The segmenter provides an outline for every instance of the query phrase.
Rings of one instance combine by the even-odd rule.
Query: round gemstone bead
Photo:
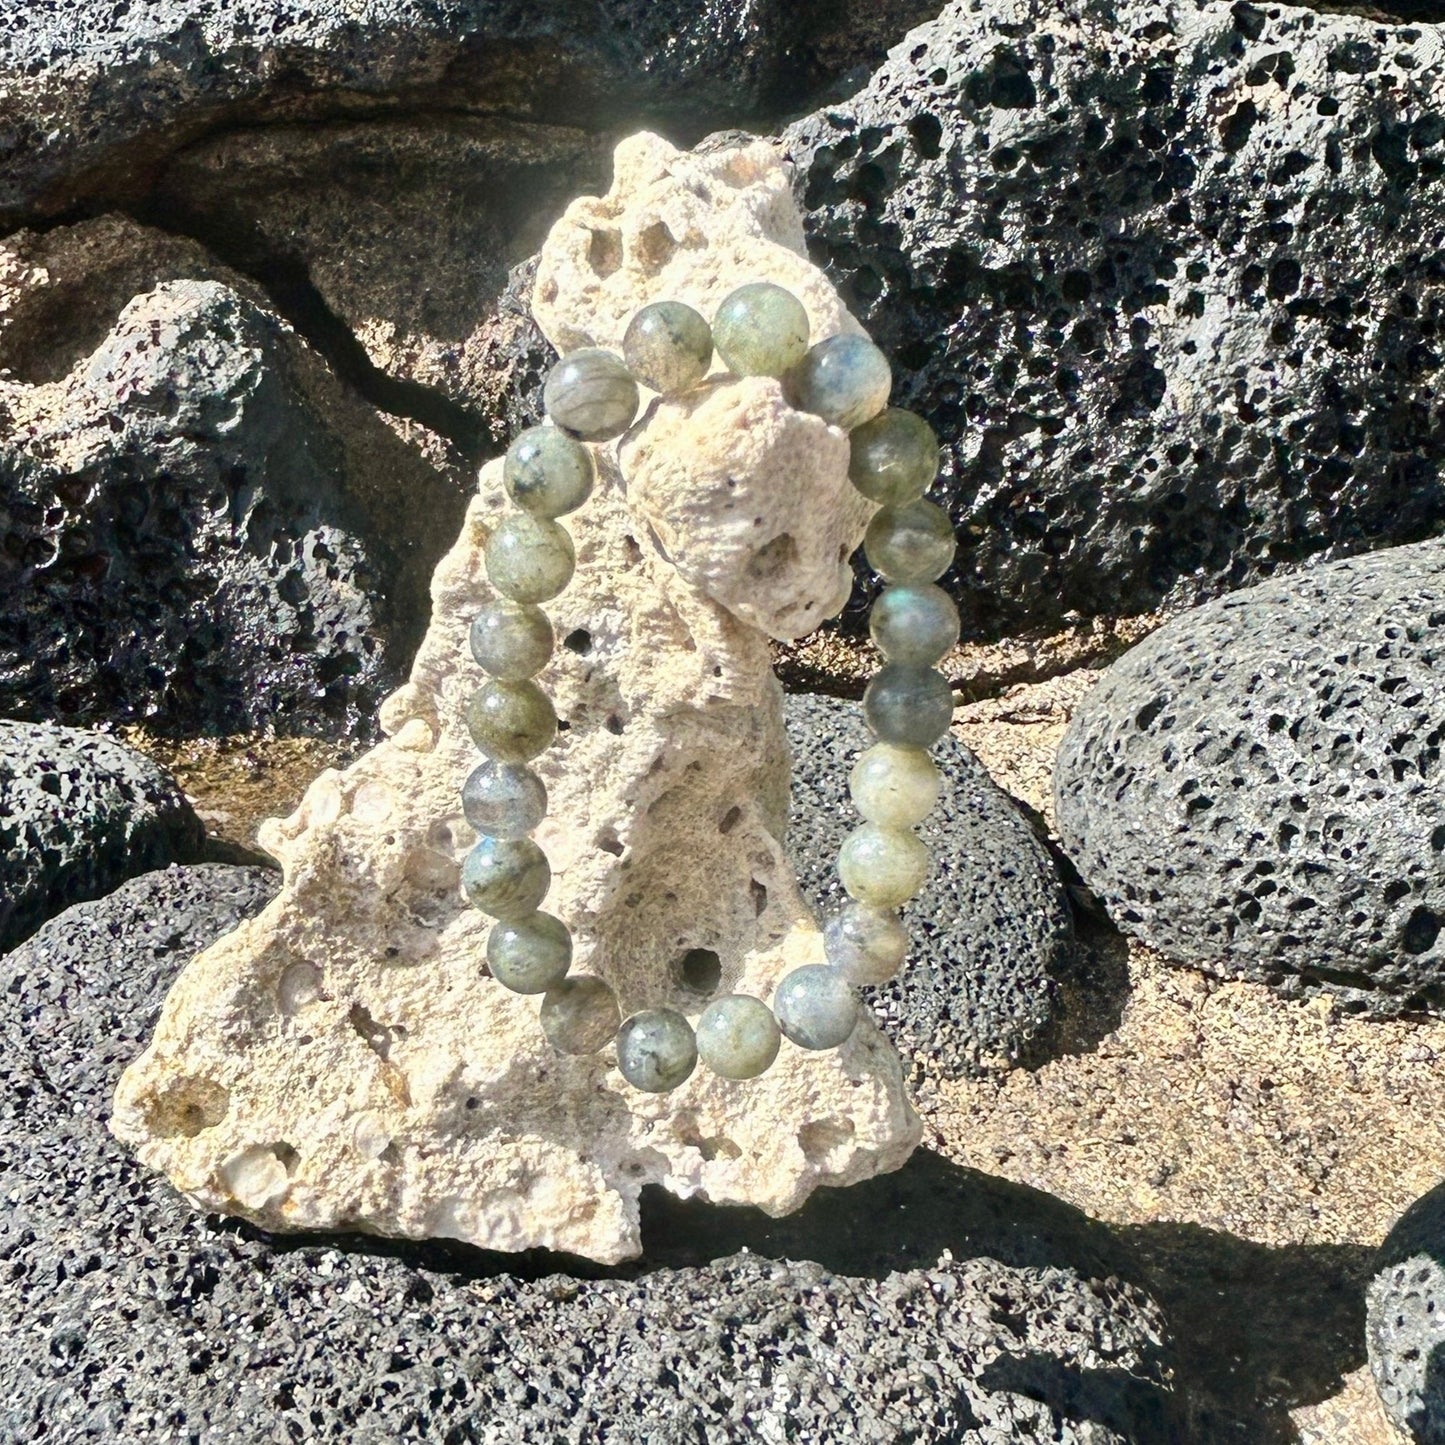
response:
[[[545,896],[550,885],[551,873],[546,857],[538,845],[530,839],[508,840],[483,837],[467,856],[462,869],[462,886],[471,905],[493,917],[509,921],[523,917],[535,911]]]
[[[520,508],[539,517],[554,519],[575,510],[584,504],[592,492],[595,476],[593,459],[586,446],[556,426],[536,426],[523,431],[510,445],[504,460],[503,479],[506,492]]]
[[[920,500],[900,506],[883,507],[874,517],[865,534],[864,546],[869,565],[887,580],[899,584],[933,582],[949,569],[956,551],[956,539],[948,514],[931,502]]]
[[[599,1051],[614,1037],[620,1022],[620,1010],[613,989],[601,979],[584,974],[564,979],[547,990],[543,997],[539,1016],[542,1030],[556,1052],[571,1055],[591,1054]]]
[[[809,1050],[827,1050],[842,1044],[851,1035],[858,1018],[857,1000],[850,985],[835,969],[822,965],[807,965],[791,971],[779,984],[774,997],[774,1012],[782,1033],[794,1043]]]
[[[850,435],[850,480],[862,495],[885,506],[904,505],[921,497],[937,474],[939,445],[935,432],[923,418],[903,409],[889,408],[855,428]]]
[[[694,388],[707,373],[713,354],[712,333],[705,318],[690,306],[676,301],[662,301],[645,306],[632,317],[623,340],[623,357],[632,375],[645,386],[664,395],[676,395]]]
[[[711,1071],[729,1080],[747,1080],[759,1076],[771,1066],[779,1051],[781,1034],[771,1009],[759,999],[745,995],[735,994],[721,997],[710,1003],[699,1019],[696,1034],[698,1054]]]
[[[485,545],[484,558],[488,577],[494,587],[506,597],[522,603],[538,603],[552,599],[563,591],[572,577],[575,566],[575,553],[571,537],[558,522],[523,512],[506,515],[493,530]]]
[[[812,346],[788,379],[792,398],[798,409],[821,416],[828,423],[849,430],[875,417],[886,405],[891,388],[891,370],[886,357],[870,340],[859,334],[847,333],[830,337]]]
[[[934,669],[889,663],[873,677],[866,688],[863,701],[865,718],[880,742],[911,748],[928,748],[947,732],[952,719],[953,697],[947,679]]]
[[[910,828],[923,821],[938,799],[942,776],[924,749],[880,744],[865,751],[856,762],[850,775],[849,786],[854,803],[865,820],[892,828]]]
[[[899,907],[917,892],[927,879],[931,859],[927,846],[910,832],[866,823],[848,836],[840,850],[838,867],[840,876],[849,895],[858,902],[877,909],[891,909]]]
[[[549,661],[554,645],[554,632],[546,614],[534,604],[515,602],[508,598],[501,598],[488,605],[475,617],[470,630],[470,649],[475,660],[490,676],[509,681],[521,680],[535,675]]]
[[[698,1048],[692,1027],[683,1015],[670,1009],[640,1011],[623,1022],[617,1037],[617,1061],[624,1078],[636,1088],[647,1092],[664,1093],[674,1089],[691,1075],[698,1059]]]
[[[960,633],[960,621],[957,606],[943,589],[932,583],[888,587],[874,601],[870,614],[870,636],[889,661],[918,666],[930,666],[942,657],[957,643]]]
[[[712,334],[717,353],[734,375],[782,377],[802,360],[808,349],[809,321],[804,305],[785,288],[769,282],[748,283],[729,294],[720,305],[713,323]]]
[[[514,920],[497,922],[491,929],[487,944],[487,960],[491,976],[509,990],[521,994],[542,994],[565,979],[572,957],[572,940],[567,926],[551,914],[534,912]]]
[[[907,947],[907,932],[897,914],[851,901],[827,919],[823,932],[825,952],[828,961],[851,985],[871,985],[887,983],[896,975],[904,960]]]
[[[468,777],[462,789],[463,810],[468,823],[480,834],[510,840],[524,837],[539,825],[546,813],[547,793],[541,779],[530,769],[520,764],[489,760],[479,765]]]
[[[474,743],[496,761],[506,763],[525,763],[543,752],[554,740],[557,730],[557,718],[551,702],[543,691],[532,681],[506,682],[492,680],[476,690],[467,704],[466,723]]]
[[[637,385],[620,356],[603,348],[587,347],[570,353],[553,367],[544,384],[543,401],[547,413],[555,424],[585,441],[596,442],[612,439],[628,429],[636,416],[640,399]]]

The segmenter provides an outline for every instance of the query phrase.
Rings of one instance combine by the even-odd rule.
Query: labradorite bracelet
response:
[[[638,1089],[663,1093],[685,1081],[700,1060],[727,1080],[753,1079],[773,1064],[783,1035],[804,1049],[827,1050],[845,1042],[858,1020],[855,986],[887,982],[902,965],[908,938],[896,910],[920,889],[929,870],[929,851],[913,831],[934,805],[942,782],[927,750],[949,729],[952,690],[934,666],[960,636],[957,607],[936,582],[952,562],[956,543],[947,513],[922,498],[937,470],[938,440],[923,418],[887,405],[892,380],[887,358],[863,335],[841,333],[809,346],[809,322],[802,302],[778,285],[757,281],[725,298],[711,326],[695,309],[674,300],[650,304],[632,317],[620,356],[593,346],[565,355],[545,380],[544,405],[552,424],[528,428],[511,444],[504,461],[504,487],[517,508],[493,529],[483,553],[489,581],[501,596],[478,615],[469,631],[472,656],[490,678],[467,703],[468,731],[488,759],[468,776],[462,794],[465,816],[481,837],[463,867],[463,887],[471,904],[495,919],[486,944],[490,973],[502,987],[541,996],[540,1026],[559,1054],[590,1054],[616,1039],[618,1069]],[[864,536],[866,559],[887,584],[870,613],[870,634],[887,661],[866,689],[863,709],[878,743],[862,754],[850,774],[850,793],[865,822],[842,844],[837,867],[850,900],[824,924],[825,964],[800,966],[780,980],[771,1007],[755,997],[734,993],[712,1001],[694,1026],[675,1009],[648,1009],[622,1020],[614,990],[601,978],[569,974],[573,944],[565,922],[539,909],[552,880],[547,859],[530,835],[546,815],[546,787],[527,765],[553,742],[558,728],[553,704],[533,679],[553,653],[554,631],[540,606],[566,588],[576,561],[570,536],[557,519],[585,504],[596,476],[589,444],[610,441],[632,426],[640,404],[639,383],[666,397],[698,387],[711,366],[714,351],[733,374],[780,377],[792,404],[850,432],[850,480],[861,494],[881,506]]]

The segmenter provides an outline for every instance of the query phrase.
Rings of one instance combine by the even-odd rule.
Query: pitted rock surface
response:
[[[1061,1009],[1056,980],[1074,958],[1074,932],[1069,904],[1053,861],[1025,816],[962,743],[948,735],[932,751],[945,780],[939,803],[917,832],[935,854],[929,882],[902,913],[911,938],[907,962],[893,982],[862,992],[904,1057],[911,1060],[915,1088],[923,1079],[974,1075],[1036,1060]],[[861,823],[848,795],[848,775],[858,754],[873,743],[859,704],[820,696],[794,695],[784,701],[794,769],[788,848],[809,901],[822,915],[845,899],[836,868],[837,852],[846,835]]]
[[[1341,555],[1424,538],[1445,527],[1439,340],[1445,303],[1436,238],[1445,219],[1445,42],[1436,26],[1405,28],[1287,6],[1134,0],[1103,6],[1079,0],[958,0],[900,42],[864,89],[787,129],[813,254],[896,367],[895,403],[922,411],[945,440],[946,464],[937,491],[960,529],[960,560],[946,582],[963,603],[966,628],[986,637],[1086,616],[1136,614],[1246,586],[1318,553]]]
[[[1055,778],[1058,830],[1085,881],[1105,902],[1114,921],[1173,959],[1217,974],[1260,981],[1287,995],[1327,993],[1349,1010],[1382,1014],[1445,1007],[1445,803],[1440,784],[1445,691],[1445,542],[1428,542],[1319,566],[1218,600],[1168,623],[1114,664],[1077,710],[1060,749]]]

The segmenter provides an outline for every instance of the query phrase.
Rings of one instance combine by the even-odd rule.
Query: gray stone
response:
[[[1445,1007],[1445,802],[1439,785],[1445,724],[1445,541],[1434,541],[1323,565],[1225,597],[1173,620],[1121,658],[1077,708],[1060,750],[1055,777],[1058,828],[1067,850],[1116,923],[1171,958],[1220,975],[1264,982],[1285,995],[1328,993],[1345,1009],[1380,1014]]]
[[[967,631],[982,637],[1201,600],[1289,569],[1314,554],[1341,555],[1422,539],[1445,528],[1438,235],[1445,222],[1445,49],[1435,26],[1408,28],[1288,6],[1139,0],[958,0],[900,42],[862,90],[789,126],[783,139],[797,162],[811,252],[896,368],[895,405],[922,412],[944,440],[944,471],[935,493],[950,509],[963,545],[945,584],[960,601]],[[861,593],[849,618],[862,625]]]
[[[201,854],[204,828],[182,791],[160,767],[115,740],[99,734],[59,726],[0,720],[0,953],[20,942],[49,918],[70,905],[108,893],[126,879],[173,862],[191,862]]]
[[[1034,1061],[1048,1046],[1062,1007],[1057,982],[1075,960],[1071,910],[1052,859],[1027,819],[966,747],[948,735],[932,751],[944,779],[940,801],[916,832],[934,852],[934,870],[920,894],[901,911],[910,936],[909,954],[896,980],[860,992],[906,1060],[911,1059],[915,1088],[925,1077],[952,1078]],[[785,717],[793,758],[792,813],[786,842],[807,898],[823,916],[845,898],[836,868],[838,847],[860,821],[849,798],[847,780],[855,757],[873,743],[859,703],[799,694],[785,699]]]

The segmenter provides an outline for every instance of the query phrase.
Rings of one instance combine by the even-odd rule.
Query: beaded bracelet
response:
[[[952,716],[951,687],[933,666],[959,638],[955,603],[935,583],[953,561],[956,541],[946,512],[922,498],[937,470],[938,440],[922,417],[887,405],[892,377],[886,357],[864,335],[838,334],[809,347],[809,322],[802,302],[779,285],[756,281],[724,299],[711,326],[695,309],[674,300],[647,305],[630,320],[620,356],[591,346],[567,354],[546,377],[543,402],[552,424],[529,428],[515,439],[504,458],[503,485],[517,507],[493,530],[483,553],[489,580],[502,597],[479,613],[470,630],[471,653],[490,678],[467,703],[468,731],[488,759],[468,776],[462,794],[465,817],[481,836],[463,868],[462,885],[471,904],[496,919],[487,941],[487,963],[496,982],[520,994],[541,994],[540,1024],[553,1049],[562,1054],[596,1053],[615,1037],[622,1076],[640,1090],[666,1093],[688,1078],[699,1060],[730,1081],[756,1078],[774,1063],[783,1035],[804,1049],[827,1050],[846,1042],[860,1014],[854,986],[886,982],[902,965],[908,937],[896,910],[923,886],[929,867],[929,851],[912,830],[934,806],[942,780],[927,751],[947,730]],[[551,701],[533,680],[553,653],[554,630],[538,604],[560,595],[574,572],[574,544],[557,519],[581,507],[592,492],[596,467],[586,443],[608,442],[632,426],[640,404],[639,382],[663,396],[680,396],[703,382],[715,351],[733,374],[779,377],[791,404],[851,432],[849,477],[860,493],[881,506],[864,536],[867,560],[889,585],[872,607],[869,632],[887,660],[863,696],[866,719],[879,742],[860,756],[850,776],[850,793],[865,822],[843,842],[837,866],[850,900],[824,924],[825,964],[797,967],[779,982],[771,1008],[755,997],[733,993],[710,1002],[694,1027],[675,1009],[647,1009],[622,1020],[615,991],[600,977],[569,974],[573,943],[565,922],[539,909],[552,881],[548,860],[530,835],[546,815],[546,787],[527,764],[552,744],[559,726]]]

